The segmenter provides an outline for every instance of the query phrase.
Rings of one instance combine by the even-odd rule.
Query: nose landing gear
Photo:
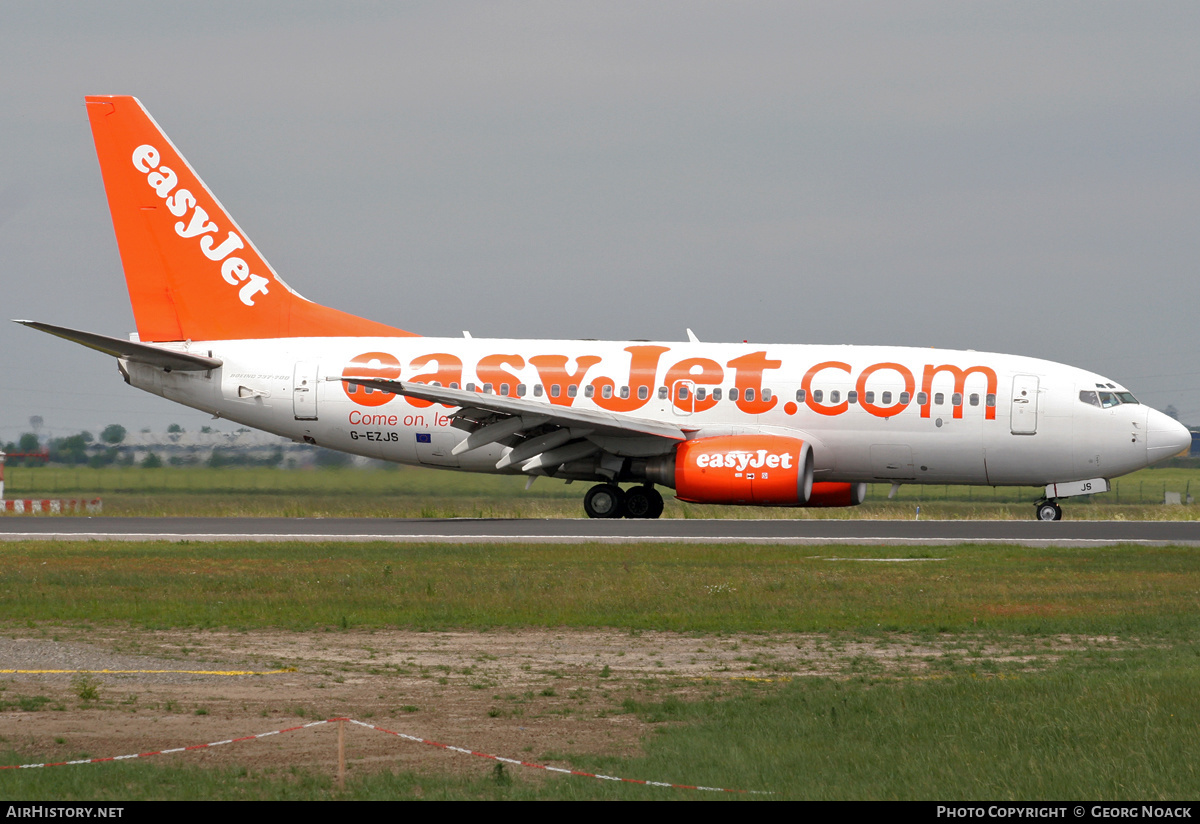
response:
[[[1045,500],[1035,504],[1035,519],[1042,521],[1057,521],[1062,519],[1062,510],[1057,501],[1051,500]]]
[[[589,489],[584,498],[584,509],[589,518],[639,518],[656,519],[660,517],[664,508],[663,498],[652,485],[634,487],[624,492],[617,484],[600,484]]]
[[[1089,496],[1108,492],[1111,488],[1109,480],[1105,478],[1095,478],[1078,481],[1049,483],[1045,488],[1044,497],[1035,504],[1035,519],[1043,521],[1056,521],[1062,519],[1062,510],[1058,502],[1062,498],[1077,496]]]

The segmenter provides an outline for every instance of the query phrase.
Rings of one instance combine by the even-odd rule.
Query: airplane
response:
[[[16,321],[116,357],[121,375],[129,385],[228,420],[293,439],[370,458],[436,468],[593,482],[582,502],[589,518],[658,518],[663,512],[662,486],[682,502],[789,507],[849,507],[863,503],[868,483],[1044,486],[1033,512],[1037,520],[1061,520],[1061,499],[1109,491],[1109,480],[1176,455],[1192,443],[1187,428],[1139,402],[1124,386],[1091,371],[1024,356],[910,347],[700,342],[689,328],[687,342],[429,338],[308,301],[283,281],[134,96],[88,96],[86,102],[137,329],[127,340],[33,321]]]

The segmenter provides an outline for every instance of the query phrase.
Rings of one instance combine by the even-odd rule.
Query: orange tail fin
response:
[[[128,96],[88,96],[86,102],[139,336],[144,341],[211,340],[318,336],[411,336],[408,332],[313,303],[290,289],[278,276],[135,97]]]

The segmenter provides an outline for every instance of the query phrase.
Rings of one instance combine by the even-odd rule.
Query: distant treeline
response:
[[[11,467],[41,467],[46,465],[103,467],[137,465],[150,470],[164,466],[205,466],[216,468],[236,466],[280,468],[299,465],[343,466],[351,464],[352,456],[316,447],[296,447],[288,451],[295,453],[298,449],[301,454],[285,455],[284,444],[265,448],[261,446],[203,446],[175,443],[185,431],[175,423],[166,430],[169,443],[153,444],[126,444],[127,430],[121,425],[113,424],[105,427],[98,439],[89,431],[85,430],[72,435],[42,439],[36,433],[28,432],[0,447],[7,454],[6,464]],[[209,427],[202,427],[201,433],[213,434]]]

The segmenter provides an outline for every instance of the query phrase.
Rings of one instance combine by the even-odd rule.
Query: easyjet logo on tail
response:
[[[268,295],[269,279],[251,272],[246,260],[232,254],[246,247],[243,239],[231,229],[219,242],[221,228],[211,220],[206,209],[199,205],[194,194],[186,188],[178,187],[178,175],[172,168],[160,164],[160,154],[157,148],[148,144],[137,146],[132,155],[132,161],[135,168],[146,176],[147,183],[164,202],[168,211],[175,217],[184,218],[173,225],[175,233],[184,239],[197,238],[200,252],[209,260],[220,264],[220,276],[232,287],[240,286],[238,297],[246,306],[255,306],[254,297],[258,294]]]

